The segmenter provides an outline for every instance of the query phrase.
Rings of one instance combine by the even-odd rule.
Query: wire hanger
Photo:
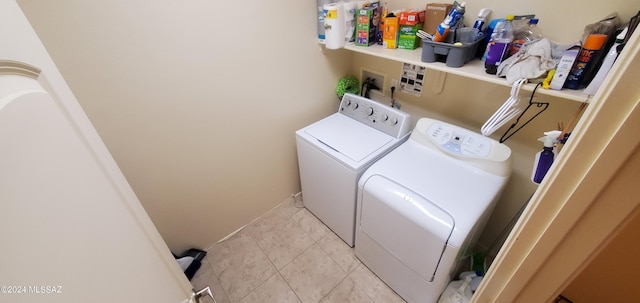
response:
[[[529,99],[529,103],[522,113],[517,117],[515,122],[509,127],[498,142],[503,143],[512,136],[543,112],[548,108],[549,104],[548,102],[533,102],[533,98],[538,87],[542,85],[542,83],[538,83],[533,90]],[[516,129],[513,132],[509,133],[518,123],[523,116],[534,104],[537,108],[541,108],[538,112]]]
[[[486,136],[490,136],[494,132],[519,114],[523,109],[524,106],[521,104],[519,95],[522,85],[526,83],[528,79],[522,78],[514,82],[511,89],[510,96],[504,103],[484,124],[481,129],[481,133]]]

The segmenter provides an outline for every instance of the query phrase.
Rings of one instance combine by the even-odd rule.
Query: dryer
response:
[[[402,111],[354,94],[344,94],[338,112],[299,130],[295,133],[304,206],[349,245],[353,246],[354,242],[357,184],[359,178],[369,166],[407,139],[410,132],[410,116]]]
[[[435,303],[450,280],[458,262],[466,255],[483,228],[511,174],[510,149],[496,141],[466,129],[433,119],[420,118],[409,139],[370,167],[361,177],[358,187],[355,255],[368,267],[408,302]]]

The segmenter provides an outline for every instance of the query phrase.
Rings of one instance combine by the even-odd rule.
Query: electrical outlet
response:
[[[395,87],[396,91],[399,89],[399,83],[397,79],[393,79],[392,78],[390,87]]]
[[[366,69],[361,69],[361,84],[362,82],[363,84],[366,79],[375,79],[374,83],[377,87],[379,91],[384,92],[385,80],[385,75],[380,73],[371,71]]]

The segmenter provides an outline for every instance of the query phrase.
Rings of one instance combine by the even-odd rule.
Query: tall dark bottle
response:
[[[570,72],[567,77],[564,87],[571,89],[580,89],[586,84],[584,80],[592,65],[607,39],[607,35],[601,34],[590,34],[587,38]]]

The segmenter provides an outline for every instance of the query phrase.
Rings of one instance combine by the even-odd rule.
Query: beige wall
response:
[[[636,212],[631,221],[611,241],[591,262],[568,286],[561,294],[576,303],[601,302],[634,302],[640,295],[640,290],[637,286],[637,272],[640,267],[640,260],[638,256],[640,252],[640,236],[638,232],[640,228],[640,213]]]
[[[25,1],[18,2],[170,248],[177,253],[189,247],[207,247],[259,216],[300,190],[294,135],[294,131],[336,110],[338,103],[332,88],[348,67],[344,62],[348,57],[339,52],[326,52],[316,41],[315,4],[311,2],[278,0],[269,2],[207,1],[170,2],[126,1]]]
[[[177,251],[193,246],[206,247],[259,216],[300,189],[299,184],[293,131],[336,110],[333,88],[338,78],[348,73],[358,74],[362,66],[393,76],[400,73],[400,64],[343,51],[326,51],[315,42],[315,1],[229,2],[189,1],[185,3],[142,3],[134,1],[97,1],[66,0],[52,2],[17,0],[171,249]],[[541,18],[540,27],[549,38],[566,44],[578,40],[585,22],[592,22],[616,11],[625,21],[638,9],[627,1],[583,1],[578,9],[573,2],[483,0],[468,3],[469,24],[480,7],[492,7],[495,17],[513,14],[535,13]],[[577,102],[549,98],[550,110],[506,143],[514,150],[514,177],[494,213],[480,242],[487,247],[537,187],[528,181],[534,154],[540,147],[536,139],[544,131],[555,128],[557,121],[569,121],[578,106]],[[427,92],[419,99],[398,93],[401,102],[433,115],[477,130],[508,96],[508,88],[448,75],[442,94]],[[391,8],[424,7],[425,1],[406,0],[394,2]],[[585,21],[567,20],[567,14]]]

